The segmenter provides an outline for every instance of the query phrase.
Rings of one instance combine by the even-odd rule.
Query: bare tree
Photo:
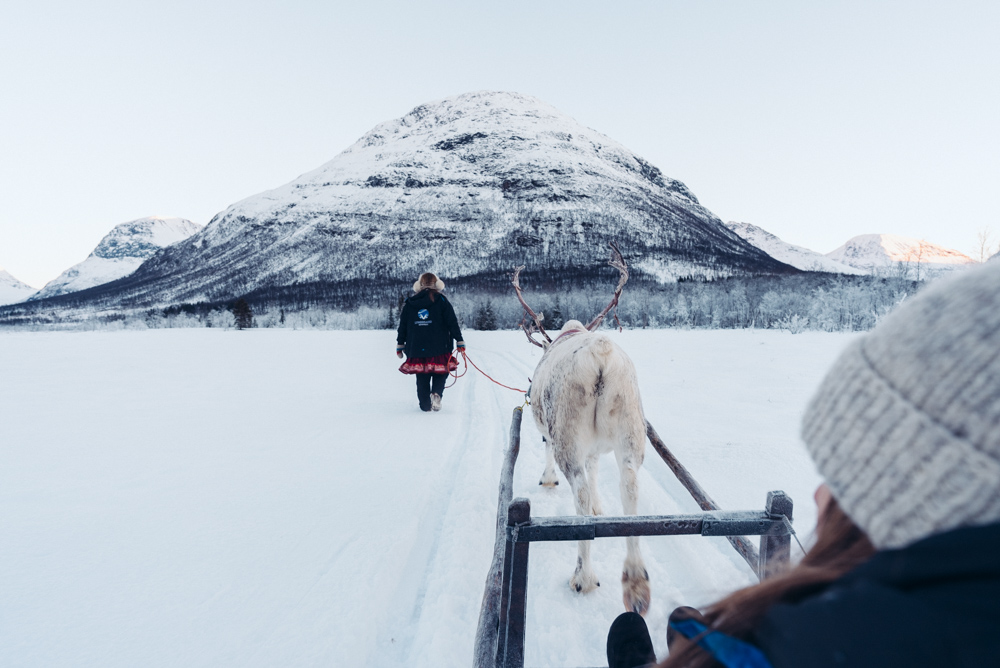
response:
[[[915,265],[916,273],[915,280],[919,282],[921,279],[921,265],[925,260],[931,249],[931,244],[922,238],[915,248],[910,248],[906,254],[905,259],[907,266],[911,261]]]
[[[920,279],[921,264],[925,261],[929,244],[923,239],[921,239],[918,244],[916,254],[916,279],[919,283]]]
[[[981,263],[985,262],[996,253],[1000,251],[1000,243],[994,237],[992,231],[988,226],[980,229],[977,233],[972,257]]]

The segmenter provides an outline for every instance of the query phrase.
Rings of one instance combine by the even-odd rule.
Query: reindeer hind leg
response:
[[[571,589],[580,593],[588,593],[600,585],[592,566],[590,555],[590,549],[592,541],[578,541],[578,558],[576,568],[569,582]],[[563,469],[572,490],[574,501],[578,515],[589,515],[592,508],[592,494],[584,468],[575,463]]]
[[[638,537],[626,537],[627,556],[624,563],[622,576],[623,600],[626,610],[636,612],[644,616],[648,610],[651,598],[651,592],[648,575],[642,556]],[[616,451],[620,475],[620,489],[624,513],[629,516],[637,514],[638,490],[637,470],[641,464],[641,453],[636,463],[635,451],[627,447],[628,452]],[[640,439],[639,444],[645,445]]]
[[[551,442],[543,436],[543,443],[545,444],[546,456],[546,465],[542,476],[538,484],[552,489],[560,483],[557,476],[554,455]]]
[[[600,494],[598,488],[598,479],[599,459],[600,455],[593,454],[587,457],[586,464],[586,470],[588,482],[591,493],[591,514],[596,516],[604,514],[600,498]]]

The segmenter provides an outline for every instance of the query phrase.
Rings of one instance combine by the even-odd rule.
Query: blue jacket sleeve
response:
[[[689,618],[670,621],[670,627],[689,640],[697,642],[698,646],[710,654],[714,659],[727,668],[773,668],[772,664],[759,648],[747,642],[720,632],[711,630],[704,624],[694,619]]]

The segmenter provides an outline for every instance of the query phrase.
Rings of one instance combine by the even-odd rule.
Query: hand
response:
[[[402,350],[397,350],[396,353],[397,357],[401,359],[404,357],[404,354]]]
[[[457,345],[456,352],[460,353],[465,353],[466,349],[466,344],[465,346],[464,342],[459,342]]]

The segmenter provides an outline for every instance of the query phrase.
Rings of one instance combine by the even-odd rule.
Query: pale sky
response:
[[[631,149],[688,186],[718,217],[759,225],[790,242],[826,253],[856,234],[884,232],[919,237],[969,253],[978,230],[989,225],[1000,235],[996,199],[1000,170],[1000,2],[808,2],[688,1],[376,2],[48,1],[6,2],[0,17],[0,266],[37,288],[83,258],[115,224],[149,215],[177,215],[202,224],[235,201],[289,181],[329,160],[379,122],[401,116],[418,104],[474,90],[508,90],[534,95]]]

